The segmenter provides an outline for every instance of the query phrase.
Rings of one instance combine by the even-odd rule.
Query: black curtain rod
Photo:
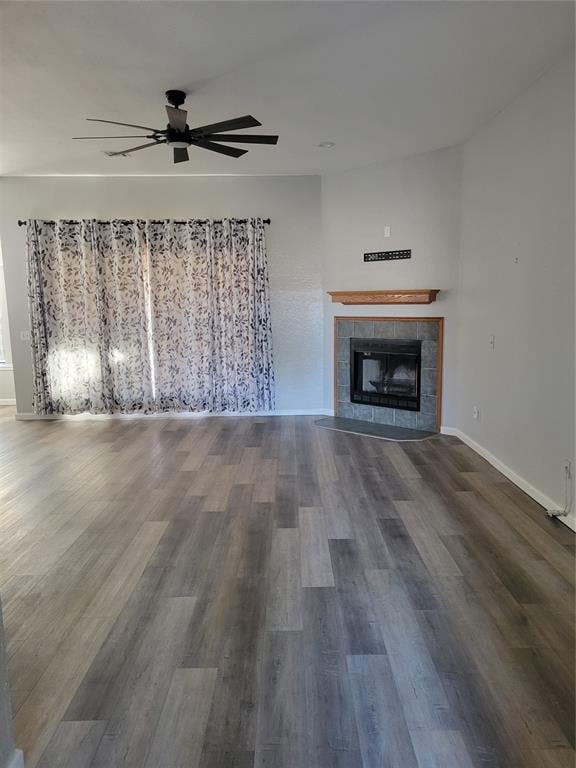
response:
[[[18,226],[22,227],[27,224],[27,220],[18,220]],[[271,225],[271,218],[266,218],[268,219],[263,219],[263,223],[266,225]],[[172,222],[174,223],[182,224],[187,222],[187,220],[181,221],[176,220]],[[236,221],[244,223],[248,219],[235,219]],[[45,223],[52,224],[56,223],[55,221],[51,220],[46,221],[44,219]],[[100,223],[107,223],[111,220],[96,220]],[[222,222],[224,219],[215,219],[211,221],[218,222]],[[118,219],[118,221],[133,221],[128,219]],[[200,219],[200,221],[208,221],[211,219]],[[63,219],[63,221],[74,221],[67,219]],[[171,220],[165,220],[168,221],[173,221]]]

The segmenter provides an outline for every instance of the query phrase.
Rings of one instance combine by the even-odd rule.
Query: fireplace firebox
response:
[[[393,408],[412,411],[420,411],[421,340],[350,338],[350,399],[354,403]]]

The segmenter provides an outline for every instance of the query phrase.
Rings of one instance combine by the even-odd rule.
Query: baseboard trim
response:
[[[24,768],[24,762],[23,751],[16,749],[13,753],[7,764],[7,768]]]
[[[7,399],[0,399],[0,406],[3,406],[16,405],[16,400],[13,398],[9,398]]]
[[[559,505],[552,499],[535,487],[524,478],[509,467],[497,457],[481,445],[468,435],[457,428],[452,427],[442,426],[440,433],[457,437],[481,456],[546,510],[551,510],[558,509]],[[576,532],[576,516],[572,513],[569,515],[555,518]]]
[[[23,421],[63,421],[67,420],[80,421],[84,420],[88,421],[93,420],[97,421],[106,420],[129,420],[146,418],[163,419],[198,419],[218,417],[246,417],[295,416],[325,416],[332,415],[332,410],[319,408],[317,409],[278,409],[273,411],[253,412],[227,412],[219,413],[201,412],[197,413],[185,412],[165,412],[145,414],[140,413],[128,414],[96,414],[86,413],[71,415],[63,415],[57,414],[41,415],[23,412],[15,415],[16,420]]]

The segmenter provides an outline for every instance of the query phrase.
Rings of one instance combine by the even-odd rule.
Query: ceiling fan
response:
[[[165,144],[173,148],[174,164],[189,161],[188,147],[198,147],[239,159],[248,150],[227,145],[228,142],[244,144],[259,144],[276,145],[279,137],[275,135],[232,134],[225,132],[260,126],[260,122],[249,115],[190,129],[187,123],[187,110],[180,109],[187,95],[181,90],[167,90],[166,96],[170,106],[166,106],[168,124],[165,129],[156,129],[145,126],[91,118],[86,120],[134,128],[150,133],[142,135],[112,136],[96,136],[74,137],[74,139],[145,138],[152,141],[126,150],[106,153],[110,156],[124,156],[149,147]]]

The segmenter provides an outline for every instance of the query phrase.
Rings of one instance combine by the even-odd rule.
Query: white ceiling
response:
[[[0,2],[0,174],[276,174],[315,173],[365,165],[457,143],[471,135],[478,126],[515,97],[558,57],[574,35],[571,2],[54,2]],[[191,162],[173,166],[169,149],[160,145],[128,157],[108,158],[102,151],[127,148],[142,142],[134,140],[72,142],[71,136],[139,133],[83,121],[86,116],[165,127],[164,90],[180,87],[190,92],[187,104],[191,126],[251,113],[263,123],[261,132],[281,134],[278,147],[249,147],[249,153],[237,161],[202,150],[190,150]],[[330,151],[314,146],[328,139],[337,143]]]

